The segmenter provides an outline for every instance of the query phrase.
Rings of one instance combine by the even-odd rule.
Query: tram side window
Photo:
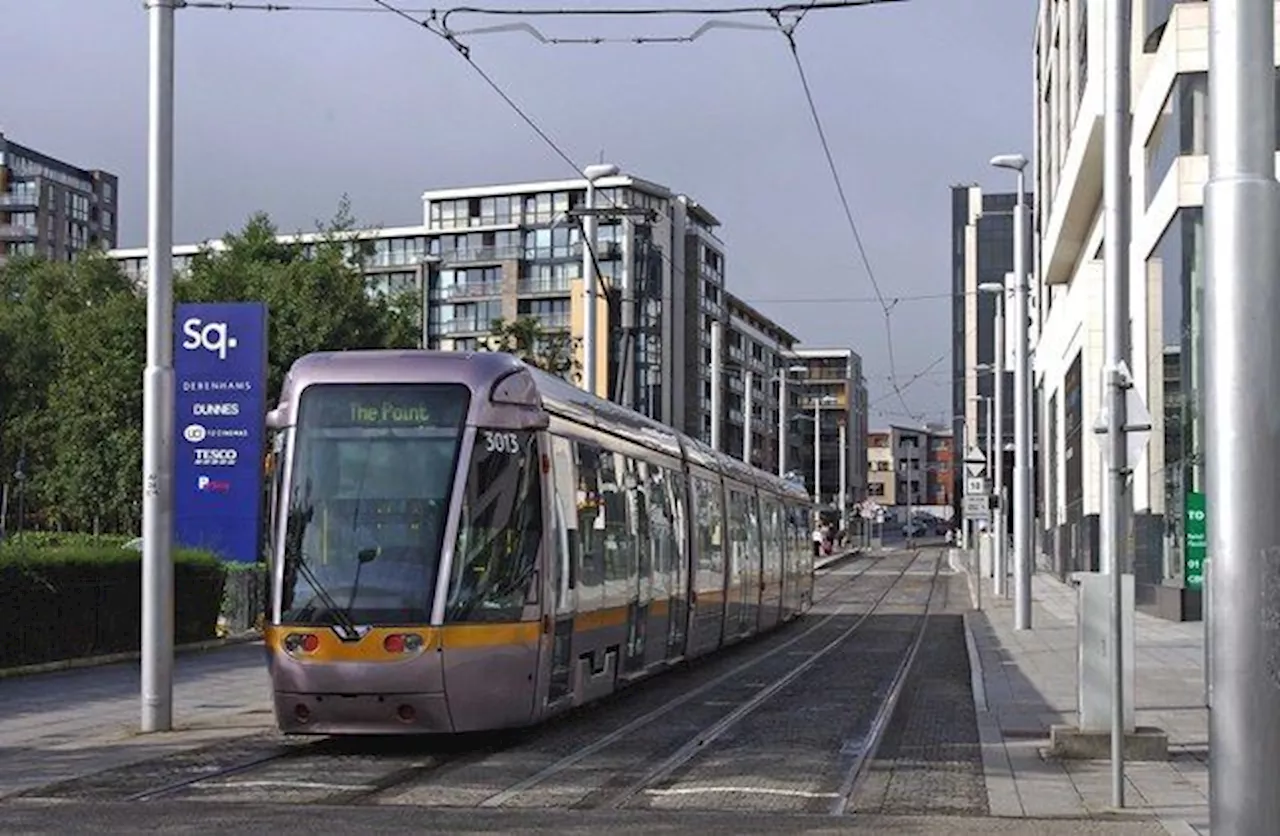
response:
[[[653,523],[652,518],[654,512],[649,506],[648,493],[645,489],[648,478],[648,466],[646,462],[628,459],[625,485],[629,499],[628,506],[633,521],[632,530],[638,562],[638,572],[641,579],[650,577],[654,570],[655,539],[652,534]]]
[[[666,498],[666,506],[670,512],[669,520],[672,527],[670,535],[671,552],[669,556],[671,568],[678,568],[678,578],[687,580],[687,551],[689,547],[686,542],[687,531],[686,526],[687,519],[685,515],[687,502],[685,490],[686,484],[683,474],[675,471],[663,470],[663,488]]]
[[[560,585],[559,595],[563,598],[576,586],[580,547],[578,528],[576,492],[574,479],[575,467],[573,457],[572,442],[560,436],[552,436],[552,467],[556,512],[553,516],[557,527],[555,540],[557,552],[563,550],[565,554],[558,554],[556,558],[561,562],[558,570]]]
[[[604,581],[604,552],[606,509],[603,504],[600,481],[600,464],[601,454],[597,447],[581,442],[575,442],[578,462],[577,508],[581,558],[582,562],[580,578],[583,585],[589,587],[598,587]]]
[[[531,590],[542,533],[542,506],[539,452],[534,431],[492,431],[480,429],[477,436],[460,515],[446,619],[455,622],[518,621]]]
[[[626,580],[633,574],[635,562],[635,544],[628,512],[624,482],[626,457],[610,452],[602,452],[599,457],[599,477],[605,517],[603,527],[605,581]]]
[[[675,533],[672,508],[668,494],[668,481],[671,477],[668,471],[661,467],[653,466],[647,468],[647,473],[645,478],[646,494],[645,506],[648,512],[648,522],[654,575],[664,576],[671,571],[677,551],[674,541]]]
[[[760,512],[757,495],[753,492],[746,494],[746,538],[747,558],[753,568],[753,572],[758,572],[761,565],[761,543]]]
[[[722,494],[719,485],[695,476],[694,483],[696,494],[696,517],[699,545],[698,565],[700,572],[719,574],[723,573],[724,563],[723,545],[724,537],[724,523]]]
[[[728,520],[731,554],[731,572],[736,578],[749,563],[749,548],[747,496],[743,493],[732,489],[728,491]]]
[[[782,544],[778,524],[778,507],[776,501],[772,497],[764,496],[761,501],[761,525],[763,533],[763,558],[764,574],[766,578],[772,579],[777,577]]]

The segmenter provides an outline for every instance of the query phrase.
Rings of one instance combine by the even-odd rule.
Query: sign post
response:
[[[179,305],[175,319],[176,370],[175,423],[177,434],[174,467],[175,491],[174,540],[180,546],[210,550],[226,561],[256,563],[261,550],[267,359],[267,305],[255,303],[204,303]]]

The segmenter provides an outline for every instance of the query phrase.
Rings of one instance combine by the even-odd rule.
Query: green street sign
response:
[[[1203,493],[1194,492],[1186,494],[1185,500],[1184,538],[1184,573],[1185,585],[1188,589],[1203,590],[1203,573],[1207,550],[1205,497]]]

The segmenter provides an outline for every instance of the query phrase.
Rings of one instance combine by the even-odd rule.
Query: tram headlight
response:
[[[319,639],[317,635],[313,634],[300,634],[295,633],[287,635],[284,642],[284,647],[287,652],[291,654],[306,653],[314,653],[319,647]]]
[[[396,654],[420,652],[424,647],[425,642],[421,635],[412,633],[406,634],[391,634],[384,639],[383,646],[388,653]]]

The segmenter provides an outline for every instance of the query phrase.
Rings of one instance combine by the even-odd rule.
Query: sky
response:
[[[680,44],[544,44],[526,32],[474,33],[469,30],[514,22],[530,23],[546,38],[689,36],[708,18],[698,16],[602,18],[451,16],[448,22],[475,61],[574,161],[608,163],[696,199],[718,217],[726,245],[726,285],[811,346],[851,347],[863,356],[873,426],[950,420],[950,186],[960,183],[1013,192],[1012,175],[987,165],[995,153],[1032,153],[1034,88],[1032,56],[1036,6],[1031,0],[908,0],[854,8],[810,11],[793,35],[874,278],[891,307],[892,364],[884,314],[840,201],[787,40],[779,30],[718,28]],[[176,14],[175,241],[190,244],[238,229],[253,211],[267,211],[283,232],[308,231],[333,215],[344,192],[360,224],[398,226],[422,223],[421,192],[431,188],[572,177],[575,171],[531,129],[447,42],[396,14],[189,8]],[[5,65],[18,70],[0,99],[0,129],[9,139],[83,166],[120,175],[120,247],[146,243],[148,15],[139,0],[7,0]],[[752,3],[678,0],[489,0],[487,8],[710,7]],[[308,0],[307,6],[377,7],[375,0]],[[771,27],[767,14],[715,19]],[[401,9],[430,9],[431,0],[391,0]]]

